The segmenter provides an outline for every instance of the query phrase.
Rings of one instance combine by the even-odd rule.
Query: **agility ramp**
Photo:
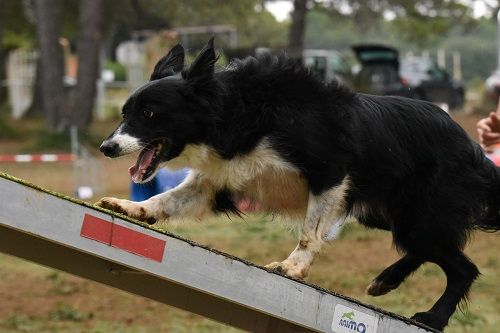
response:
[[[310,284],[285,277],[243,260],[194,243],[174,235],[156,230],[125,217],[80,201],[51,192],[5,174],[0,173],[0,251],[15,256],[92,280],[173,306],[251,332],[305,332],[368,333],[435,332],[420,324]]]

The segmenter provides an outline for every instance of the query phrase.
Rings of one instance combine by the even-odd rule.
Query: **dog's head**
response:
[[[214,66],[216,59],[212,37],[191,65],[185,68],[184,63],[184,48],[180,45],[176,46],[156,64],[149,82],[139,88],[128,98],[122,110],[123,120],[116,129],[100,146],[100,150],[107,156],[113,158],[135,152],[140,150],[137,161],[129,170],[132,180],[137,183],[147,182],[153,178],[161,164],[177,157],[188,143],[196,143],[202,141],[205,134],[206,108],[210,103],[210,96],[214,94],[213,87]]]

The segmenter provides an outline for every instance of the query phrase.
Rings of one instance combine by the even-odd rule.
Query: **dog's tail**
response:
[[[491,182],[489,185],[489,192],[487,202],[487,206],[483,218],[476,222],[476,227],[481,230],[489,232],[493,232],[500,231],[500,168],[492,166],[491,171],[493,177]]]

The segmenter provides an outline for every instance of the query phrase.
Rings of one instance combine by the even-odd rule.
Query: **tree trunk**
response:
[[[5,2],[4,0],[0,0],[0,82],[6,80],[6,69],[7,51],[1,44],[4,28]],[[0,83],[0,107],[6,100],[6,95],[7,95],[5,86]]]
[[[290,26],[289,33],[289,39],[288,52],[290,57],[298,60],[302,60],[302,53],[304,45],[305,24],[307,12],[308,10],[307,6],[308,0],[294,0],[294,9],[291,16],[292,21]]]
[[[33,96],[31,104],[26,114],[27,117],[34,116],[39,116],[44,114],[43,104],[44,105],[43,99],[43,95],[42,68],[40,55],[37,60],[35,76],[33,86]]]
[[[64,112],[64,88],[63,84],[64,70],[64,62],[62,46],[59,44],[60,30],[60,2],[57,0],[34,1],[37,27],[37,32],[39,47],[41,71],[40,70],[43,99],[43,108],[49,128],[55,130],[62,130],[65,124]]]
[[[41,61],[39,53],[36,61],[36,65],[35,74],[32,91],[33,96],[30,106],[24,115],[25,116],[30,117],[34,116],[39,117],[37,116],[43,117],[44,113],[43,106],[42,79],[42,68]],[[27,21],[32,24],[36,26],[35,10],[35,6],[33,1],[23,1],[22,4],[23,16],[26,17]]]
[[[103,0],[80,0],[79,9],[79,18],[80,34],[77,41],[78,71],[77,78],[77,82],[73,107],[73,123],[80,128],[85,127],[91,123],[94,104],[96,93],[96,82],[99,76],[100,69],[99,62],[99,54],[102,32]]]

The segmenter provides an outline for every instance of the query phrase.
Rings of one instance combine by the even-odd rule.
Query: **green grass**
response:
[[[70,138],[68,133],[64,133],[52,132],[48,130],[44,129],[39,129],[33,133],[35,139],[32,144],[28,144],[24,149],[29,152],[57,151],[64,151],[69,152],[71,149],[71,145]]]
[[[93,317],[93,313],[91,312],[88,313],[80,311],[73,306],[69,304],[64,303],[60,302],[62,303],[57,304],[56,308],[50,311],[47,318],[51,321],[69,321],[80,322],[84,321]]]
[[[20,131],[15,129],[15,126],[12,125],[12,121],[8,121],[9,117],[8,113],[10,112],[9,105],[8,107],[7,103],[4,103],[0,105],[0,139],[16,140],[20,138]]]
[[[47,128],[43,119],[39,118],[31,118],[19,120],[10,119],[4,112],[0,110],[0,140],[7,140],[11,143],[15,144],[16,149],[15,153],[71,152],[71,144],[69,130],[61,132],[52,131]],[[79,143],[93,150],[97,150],[102,141],[111,131],[118,119],[113,122],[100,123],[87,129],[84,129],[79,132]]]

